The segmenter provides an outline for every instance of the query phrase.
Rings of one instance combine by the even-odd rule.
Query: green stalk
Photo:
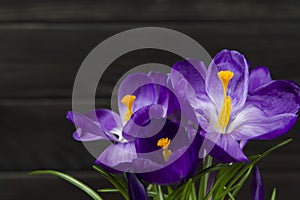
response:
[[[200,200],[203,199],[207,191],[207,182],[208,184],[209,173],[206,173],[201,179],[199,187],[198,199]],[[209,168],[212,164],[212,157],[208,155],[205,160],[204,164],[203,169]]]
[[[276,200],[276,188],[274,188],[272,193],[271,200]]]
[[[162,189],[160,185],[157,185],[157,199],[160,200],[164,200],[164,195]]]

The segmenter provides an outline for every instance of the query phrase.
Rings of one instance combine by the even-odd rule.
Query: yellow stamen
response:
[[[220,71],[218,74],[218,76],[223,86],[224,96],[224,98],[225,100],[227,95],[226,94],[228,85],[231,79],[233,78],[234,74],[234,73],[228,70],[224,71]]]
[[[121,103],[122,103],[128,108],[127,112],[125,114],[124,118],[126,122],[128,121],[133,113],[132,111],[132,107],[135,99],[136,99],[136,96],[132,95],[126,95],[122,98]]]
[[[234,73],[228,70],[224,71],[220,71],[218,74],[218,76],[223,86],[224,96],[224,102],[220,114],[219,112],[217,127],[221,127],[222,131],[224,131],[227,126],[229,122],[230,117],[231,105],[231,100],[230,96],[227,96],[227,91],[228,85],[231,79],[233,78],[234,74]]]
[[[157,145],[157,146],[162,148],[163,150],[163,156],[165,161],[167,161],[171,155],[172,153],[172,151],[168,149],[168,145],[169,146],[171,141],[170,139],[166,137],[167,138],[162,138],[158,140]]]

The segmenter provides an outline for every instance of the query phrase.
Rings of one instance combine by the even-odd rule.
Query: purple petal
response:
[[[244,148],[248,142],[248,140],[241,140],[239,144],[241,149],[245,149]]]
[[[176,84],[176,81],[181,74],[181,78],[182,78],[186,79],[189,84],[190,84],[197,94],[205,93],[205,79],[207,71],[205,64],[201,61],[199,61],[195,59],[186,59],[186,60],[179,62],[175,63],[172,68],[171,73],[171,80],[173,76],[174,79],[175,77],[173,84]]]
[[[160,72],[159,72],[152,71],[148,73],[148,77],[150,77],[151,78],[153,83],[154,83],[165,86],[167,84],[168,76],[167,74],[164,74]]]
[[[169,147],[173,152],[186,146],[189,146],[190,144],[191,143],[185,130],[176,123],[172,122],[168,120],[165,124],[163,128],[156,134],[150,137],[146,138],[137,138],[135,141],[136,149],[137,153],[140,153],[139,158],[149,159],[159,164],[164,164],[165,162],[163,158],[162,149],[159,147],[157,145],[158,140],[162,138],[169,138],[171,141]]]
[[[152,83],[151,83],[138,87],[132,94],[137,97],[136,98],[133,104],[133,112],[134,112],[145,106],[158,103],[157,102],[159,97],[156,89],[157,89],[156,85]]]
[[[181,181],[185,181],[189,178],[193,176],[199,164],[200,160],[198,154],[202,141],[198,134],[197,135],[191,145],[187,147],[183,147],[175,151],[173,151],[169,159],[166,163],[162,165],[152,161],[153,160],[140,158],[134,161],[134,165],[137,167],[143,168],[151,172],[141,173],[139,176],[148,182],[153,184],[168,185],[175,183],[179,183]],[[159,170],[151,171],[158,168],[160,168]]]
[[[150,105],[143,107],[134,113],[133,114],[131,118],[126,124],[123,129],[123,135],[127,140],[131,140],[138,137],[141,138],[149,137],[153,135],[158,132],[162,128],[164,124],[164,120],[162,119],[166,117],[166,112],[163,106],[156,104],[152,105]]]
[[[103,131],[107,132],[108,133],[114,129],[121,129],[122,127],[122,123],[119,115],[117,114],[113,111],[106,109],[98,109],[94,111],[92,111],[90,112],[85,115],[86,116],[91,119],[92,119],[95,117],[97,117],[97,121],[98,121]]]
[[[120,115],[123,122],[125,123],[124,117],[123,117],[127,111],[127,107],[121,103],[122,98],[126,95],[132,95],[136,90],[142,86],[146,85],[153,82],[151,78],[149,77],[144,73],[135,73],[129,75],[124,79],[120,85],[118,92],[118,106]],[[150,85],[148,88],[144,88],[140,89],[140,92],[143,92],[141,93],[148,96],[142,96],[137,97],[134,103],[135,104],[137,104],[136,109],[144,105],[152,104],[155,100],[156,96],[154,95],[155,93],[155,88],[150,88]]]
[[[135,174],[131,173],[126,173],[127,180],[128,184],[128,192],[130,200],[147,200],[148,198],[147,193],[145,187],[142,183],[137,177]]]
[[[273,81],[251,92],[248,97],[247,102],[257,107],[264,112],[267,116],[271,116],[286,113],[291,113],[295,114],[298,112],[300,103],[300,90],[298,86],[294,83],[290,81],[285,81],[281,80],[279,81]]]
[[[101,128],[100,124],[97,122],[92,120],[86,116],[79,113],[69,111],[66,116],[67,118],[68,119],[74,123],[77,128],[76,132],[74,132],[73,137],[75,140],[82,141],[92,141],[102,139],[108,139],[106,135],[102,129]]]
[[[104,167],[107,170],[111,172],[117,172],[115,171],[126,172],[130,172],[131,170],[132,161],[137,158],[137,156],[134,143],[132,142],[128,142],[126,143],[122,143],[112,144],[107,147],[101,154],[97,159],[95,162],[97,164]]]
[[[191,121],[197,122],[194,110],[190,105],[190,100],[194,100],[196,101],[201,100],[205,95],[206,97],[205,84],[206,68],[203,62],[192,59],[188,59],[174,64],[173,68],[172,68],[170,77],[172,85],[174,89],[174,92],[179,101],[181,111],[184,115],[188,116]]]
[[[209,96],[216,106],[219,113],[224,101],[223,87],[218,77],[218,72],[224,70],[229,70],[233,72],[234,76],[229,83],[227,91],[227,95],[231,97],[232,107],[232,112],[233,114],[242,109],[246,100],[247,95],[248,91],[248,85],[249,71],[247,61],[243,55],[236,51],[223,50],[217,54],[214,58],[208,69],[208,74],[206,80],[206,90]]]
[[[277,137],[287,132],[295,123],[297,119],[297,115],[289,113],[281,114],[273,116],[268,116],[263,112],[259,109],[253,106],[247,106],[244,110],[239,113],[229,126],[227,130],[230,135],[235,139],[238,140],[261,139],[272,139]]]
[[[252,91],[272,81],[272,79],[269,71],[267,67],[264,66],[260,66],[255,68],[250,71],[249,80],[249,91]]]
[[[253,174],[251,182],[251,199],[254,200],[264,200],[264,190],[262,178],[258,167],[255,167],[253,171]]]
[[[238,142],[232,138],[230,134],[209,133],[205,133],[201,132],[201,133],[206,139],[207,140],[211,142],[212,144],[207,143],[209,144],[207,145],[214,145],[211,151],[210,150],[210,155],[214,158],[222,162],[246,162],[249,160],[248,159],[243,152]]]

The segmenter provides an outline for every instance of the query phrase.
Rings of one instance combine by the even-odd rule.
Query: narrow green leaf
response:
[[[229,189],[225,187],[225,191],[224,191],[219,195],[222,196],[226,196],[226,195],[230,196],[231,195],[232,197],[231,191],[232,191],[238,187],[240,186],[238,185],[237,185],[233,187],[228,190],[226,189]],[[218,200],[221,198],[213,197],[213,199],[218,199]]]
[[[155,198],[157,196],[157,192],[152,191],[148,191],[147,193],[149,197],[151,197]],[[164,195],[165,200],[168,196],[169,195],[164,194]]]
[[[129,200],[127,185],[124,180],[119,177],[114,175],[114,174],[109,173],[100,168],[99,166],[93,165],[93,168],[99,173],[103,176],[109,181],[111,182],[113,186],[117,188],[125,199],[128,200]]]
[[[198,172],[192,177],[193,181],[194,182],[198,181],[201,177],[207,173],[212,172],[218,171],[223,168],[229,166],[228,164],[216,164],[218,165],[214,165],[203,170]],[[180,199],[183,191],[187,183],[187,182],[180,186],[170,194],[168,196],[167,200],[176,200]]]
[[[181,195],[182,195],[182,191],[183,191],[186,185],[186,184],[187,183],[183,184],[180,186],[169,195],[168,194],[167,200],[176,200],[180,199]]]
[[[276,200],[277,189],[275,188],[274,188],[271,196],[271,200]]]
[[[209,176],[209,172],[205,174],[204,174],[202,178],[201,179],[199,187],[198,199],[203,199],[206,193],[207,189],[207,185]],[[212,164],[212,158],[211,156],[207,156],[205,160],[204,167],[203,165],[204,171],[207,167],[208,169]]]
[[[261,154],[263,158],[264,157],[268,155],[279,148],[286,145],[294,140],[290,138],[291,139],[288,139],[274,146],[267,150],[263,153]]]
[[[53,170],[38,170],[28,173],[31,175],[53,175],[63,179],[64,180],[68,181],[68,182],[77,187],[86,193],[92,198],[95,200],[103,200],[95,191],[85,184],[77,179],[69,175],[65,174],[64,173]]]
[[[230,189],[231,191],[231,188],[235,182],[237,182],[243,174],[249,176],[251,169],[257,162],[271,153],[281,147],[291,142],[292,140],[293,139],[288,139],[270,148],[261,154],[259,155],[249,157],[249,163],[248,163],[242,167],[240,171],[239,170],[235,171],[238,172],[233,179],[226,179],[228,180],[224,179],[223,182],[222,180],[220,186],[224,186],[227,185],[228,181],[230,180],[230,182],[228,186],[228,190]],[[215,187],[218,188],[218,189],[216,193],[217,195],[213,197],[217,199],[219,198],[222,198],[222,195],[219,195],[223,189],[221,188],[223,187]],[[241,163],[237,163],[233,165],[238,165]],[[217,184],[213,185],[216,186]],[[233,177],[233,175],[230,176]],[[239,186],[242,187],[242,186],[243,185]],[[212,194],[211,192],[210,196]],[[221,172],[220,174],[222,174]],[[237,194],[236,192],[235,194]],[[226,190],[225,191],[226,193]]]
[[[231,200],[235,200],[234,196],[229,192],[228,195]]]
[[[253,166],[254,165],[247,166],[247,165],[240,171],[242,172],[237,173],[237,175],[231,180],[230,180],[228,185],[223,193],[219,194],[217,193],[215,197],[217,199],[221,199],[225,198],[226,195],[232,195],[231,192],[232,191],[238,190],[237,189],[242,187],[244,183],[244,181],[242,181],[244,178],[246,180],[251,173]],[[237,185],[233,186],[241,177],[242,176],[243,176],[240,182]],[[246,172],[244,171],[247,170]],[[234,187],[234,190],[233,189]]]
[[[157,185],[157,199],[160,200],[164,200],[164,195],[162,189],[160,185]]]
[[[96,190],[100,193],[110,193],[121,192],[117,189],[113,188],[105,188],[101,189]]]
[[[252,169],[253,168],[249,168],[247,172],[242,178],[239,183],[239,187],[236,188],[232,193],[233,196],[236,196],[246,181],[251,173]]]
[[[195,187],[195,183],[193,181],[191,188],[192,186],[192,189],[190,197],[191,200],[197,200],[196,191]]]
[[[214,193],[217,195],[222,193],[224,191],[224,187],[229,180],[244,166],[244,163],[237,163],[230,166],[229,166],[220,172],[218,173],[220,174],[212,188],[209,192],[205,197],[204,200],[208,200],[212,195]]]
[[[149,184],[147,187],[147,191],[153,191],[154,188],[152,184]]]
[[[193,180],[191,179],[189,179],[187,183],[184,188],[184,189],[182,193],[182,197],[181,199],[185,200],[189,200],[190,198],[190,196],[192,192],[192,188]]]
[[[173,191],[173,189],[169,186],[167,186],[168,194],[170,195]]]

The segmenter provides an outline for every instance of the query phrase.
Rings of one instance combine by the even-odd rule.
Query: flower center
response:
[[[224,71],[220,71],[218,74],[218,77],[221,82],[223,86],[224,96],[224,100],[221,111],[219,114],[218,119],[217,128],[221,128],[222,131],[224,132],[224,131],[227,126],[229,122],[230,117],[231,105],[231,100],[230,96],[227,96],[227,91],[228,85],[231,79],[233,78],[234,74],[234,73],[228,70]]]
[[[167,138],[162,138],[158,140],[157,145],[157,146],[162,148],[163,150],[163,156],[165,161],[167,161],[171,155],[172,153],[172,151],[168,149],[168,145],[169,146],[171,141],[170,139],[166,137]]]
[[[136,98],[136,96],[132,95],[126,95],[122,98],[121,103],[123,103],[128,109],[124,116],[125,121],[127,122],[130,118],[133,113],[132,108],[134,101]]]

